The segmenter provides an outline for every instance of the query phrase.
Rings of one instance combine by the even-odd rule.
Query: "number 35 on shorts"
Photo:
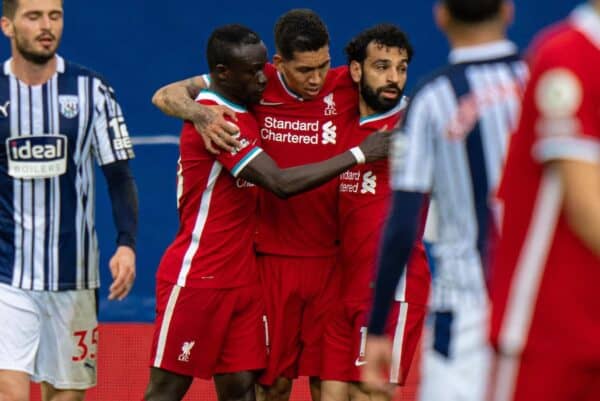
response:
[[[77,331],[73,332],[73,336],[76,346],[75,354],[72,357],[72,361],[76,362],[84,360],[88,358],[91,359],[95,359],[97,354],[97,347],[99,334],[97,326],[92,330],[87,330]]]

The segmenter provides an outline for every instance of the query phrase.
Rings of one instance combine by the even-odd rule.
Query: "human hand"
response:
[[[361,142],[359,146],[365,157],[367,163],[383,159],[388,157],[389,151],[391,131],[387,131],[387,125],[385,127],[371,134]]]
[[[135,253],[132,248],[125,246],[119,246],[109,262],[109,266],[113,280],[113,282],[109,289],[109,300],[123,300],[128,294],[132,288],[135,277]]]
[[[200,134],[208,151],[213,154],[219,154],[221,150],[232,152],[239,148],[240,144],[236,139],[240,129],[235,125],[225,119],[226,116],[234,121],[238,121],[235,112],[226,106],[218,105],[212,106],[203,106],[198,117],[192,121],[195,128]]]
[[[392,345],[390,339],[384,336],[373,335],[369,334],[367,337],[365,361],[367,362],[361,368],[361,379],[365,388],[371,392],[376,392],[388,394],[392,398],[396,389],[395,385],[389,382],[389,373],[391,361],[392,349]]]

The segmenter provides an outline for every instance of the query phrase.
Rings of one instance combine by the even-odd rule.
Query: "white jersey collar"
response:
[[[480,45],[457,47],[452,50],[449,55],[449,61],[453,64],[494,59],[517,54],[518,50],[515,44],[508,40],[500,40]]]

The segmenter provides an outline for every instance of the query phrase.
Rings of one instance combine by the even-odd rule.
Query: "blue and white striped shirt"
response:
[[[395,136],[391,159],[392,176],[391,183],[393,190],[430,194],[437,206],[437,239],[432,248],[436,268],[432,289],[432,308],[447,309],[459,304],[485,302],[487,295],[485,284],[485,266],[489,235],[493,222],[492,198],[500,179],[510,134],[517,122],[524,85],[528,77],[527,67],[518,55],[516,47],[507,40],[484,45],[455,49],[450,55],[450,65],[437,72],[418,88],[408,108],[402,134]]]
[[[93,157],[102,165],[133,158],[133,151],[120,107],[116,100],[113,89],[94,72],[67,62],[57,55],[57,71],[50,80],[41,85],[30,86],[18,80],[11,70],[11,59],[4,63],[0,83],[0,282],[24,289],[53,291],[96,288],[99,284],[97,240],[94,221],[95,186]]]

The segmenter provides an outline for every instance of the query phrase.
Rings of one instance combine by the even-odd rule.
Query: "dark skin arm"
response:
[[[171,83],[157,90],[153,96],[152,103],[164,113],[170,116],[189,121],[193,123],[197,131],[201,133],[206,149],[213,154],[218,154],[220,149],[230,152],[241,145],[233,136],[238,132],[237,128],[226,121],[225,117],[230,117],[234,122],[236,119],[235,112],[228,108],[220,105],[210,106],[201,105],[194,101],[200,91],[207,88],[206,84],[201,76],[197,76]]]
[[[294,195],[314,188],[321,185],[357,164],[357,160],[349,150],[325,161],[284,169],[280,169],[272,158],[264,152],[260,154],[254,159],[240,172],[239,177],[269,190],[279,197],[284,199]],[[359,146],[363,152],[367,163],[387,157],[389,144],[389,132],[379,131],[368,136]]]

